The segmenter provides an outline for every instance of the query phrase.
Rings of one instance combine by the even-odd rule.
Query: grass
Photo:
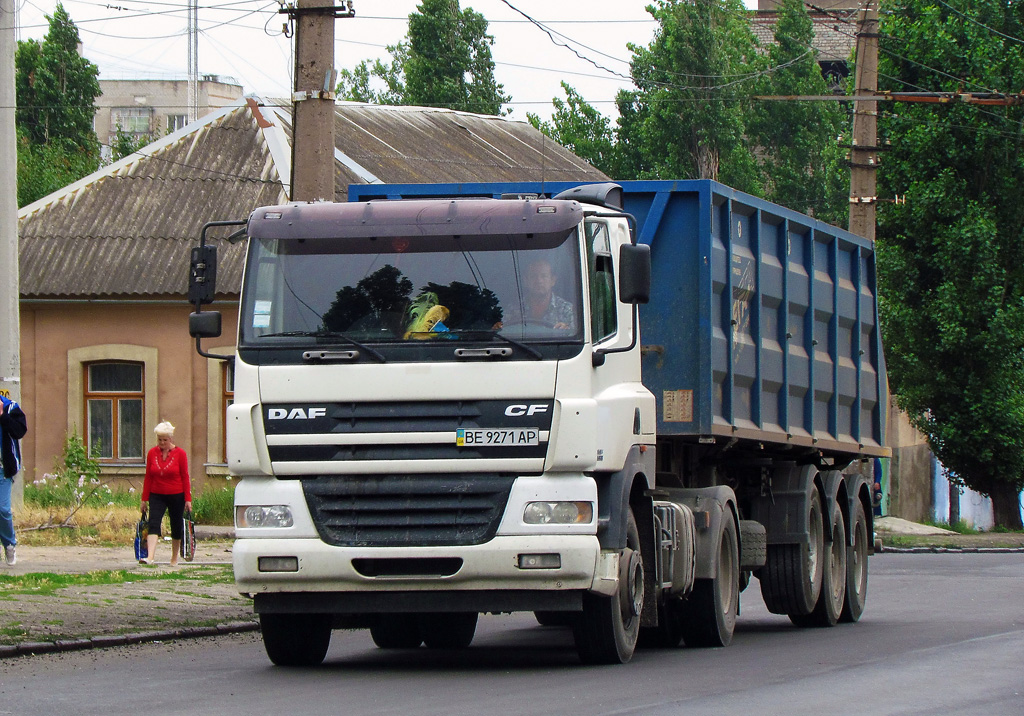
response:
[[[946,529],[961,535],[978,534],[984,533],[984,531],[973,527],[963,520],[960,520],[955,523],[951,524],[947,522],[925,521],[923,524],[943,529]]]
[[[0,573],[0,601],[11,595],[20,594],[49,596],[66,587],[120,584],[145,581],[218,583],[230,584],[234,581],[231,565],[204,565],[170,572],[147,571],[139,572],[124,570],[99,570],[81,574],[61,574],[46,572],[17,575]]]
[[[73,545],[110,546],[131,545],[134,539],[136,525],[140,517],[140,496],[137,492],[100,490],[84,500],[80,506],[58,482],[52,480],[25,485],[24,505],[15,512],[15,526],[19,541],[27,545],[44,546],[69,546]],[[211,487],[193,496],[193,515],[196,522],[205,525],[233,525],[233,508],[234,484],[227,487]],[[164,533],[170,534],[165,526]]]

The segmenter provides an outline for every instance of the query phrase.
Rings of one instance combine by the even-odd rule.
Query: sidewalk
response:
[[[238,594],[231,578],[231,532],[197,529],[197,549],[193,561],[170,567],[170,544],[163,542],[156,547],[156,566],[139,565],[130,546],[113,548],[77,546],[45,547],[18,545],[18,562],[12,567],[0,562],[0,580],[8,576],[26,578],[0,584],[0,659],[23,655],[111,646],[255,630],[257,625],[250,598]],[[105,578],[75,578],[95,572],[102,573]]]

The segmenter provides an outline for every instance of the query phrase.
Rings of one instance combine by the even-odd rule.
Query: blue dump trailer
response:
[[[541,624],[569,624],[582,662],[624,663],[639,645],[725,646],[732,640],[742,592],[756,581],[768,609],[805,628],[857,621],[865,607],[873,533],[870,484],[861,465],[884,454],[885,375],[878,325],[873,245],[861,237],[710,181],[640,181],[584,185],[546,182],[350,186],[348,203],[291,204],[257,209],[243,224],[249,240],[235,359],[235,397],[226,426],[230,469],[237,475],[235,575],[240,591],[253,595],[268,656],[275,664],[310,664],[323,660],[333,628],[366,628],[380,648],[468,648],[480,614],[532,610]],[[190,293],[197,305],[189,326],[196,339],[217,335],[220,321],[201,307],[213,293],[216,257],[205,246],[194,252]]]

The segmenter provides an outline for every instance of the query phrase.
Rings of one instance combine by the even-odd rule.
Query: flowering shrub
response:
[[[98,461],[88,453],[83,441],[76,433],[67,434],[61,457],[56,462],[53,472],[25,485],[24,498],[27,503],[46,508],[55,507],[77,509],[86,505],[94,507],[137,504],[138,500],[132,493],[135,489],[114,492],[100,477],[100,467]]]

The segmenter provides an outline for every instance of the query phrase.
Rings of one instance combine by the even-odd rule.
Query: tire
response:
[[[846,599],[840,618],[840,622],[851,623],[857,622],[862,614],[866,604],[868,581],[868,555],[870,540],[868,533],[866,514],[861,502],[856,499],[851,532],[853,543],[849,548],[847,559]]]
[[[658,606],[659,622],[658,627],[641,627],[638,644],[641,648],[676,648],[683,639],[682,613],[685,607],[680,599],[673,599],[662,603]]]
[[[808,507],[809,540],[803,544],[780,544],[768,546],[765,567],[758,572],[762,595],[768,610],[773,613],[794,616],[808,614],[814,609],[820,593],[823,576],[824,542],[824,521],[821,496],[817,489],[813,489]]]
[[[739,608],[739,549],[737,525],[731,512],[727,512],[719,539],[716,578],[696,580],[693,591],[685,604],[681,619],[683,640],[688,647],[727,647],[732,641]]]
[[[550,627],[560,627],[571,626],[573,621],[573,612],[543,611],[535,611],[534,615],[537,621],[541,626]]]
[[[260,628],[266,652],[272,663],[278,666],[314,666],[322,663],[328,650],[331,636],[331,619],[329,615],[315,614],[260,614]]]
[[[616,594],[610,597],[588,593],[583,595],[583,612],[574,620],[573,629],[574,639],[579,657],[585,664],[609,664],[626,663],[632,658],[639,636],[642,607],[644,599],[644,572],[639,533],[634,515],[631,509],[628,518],[626,536],[627,545],[620,555],[619,572],[619,588]]]
[[[465,649],[471,644],[474,637],[478,619],[478,612],[470,613],[432,613],[419,615],[419,631],[426,646],[432,649]]]
[[[377,616],[375,623],[370,628],[371,637],[377,647],[384,649],[413,649],[419,647],[423,640],[420,630],[420,626],[417,614],[382,614]]]
[[[835,626],[843,610],[846,596],[847,561],[848,548],[845,530],[845,522],[842,512],[837,505],[834,509],[830,522],[829,541],[825,546],[822,584],[818,600],[810,614],[802,615],[790,615],[791,622],[800,627],[823,628]]]

